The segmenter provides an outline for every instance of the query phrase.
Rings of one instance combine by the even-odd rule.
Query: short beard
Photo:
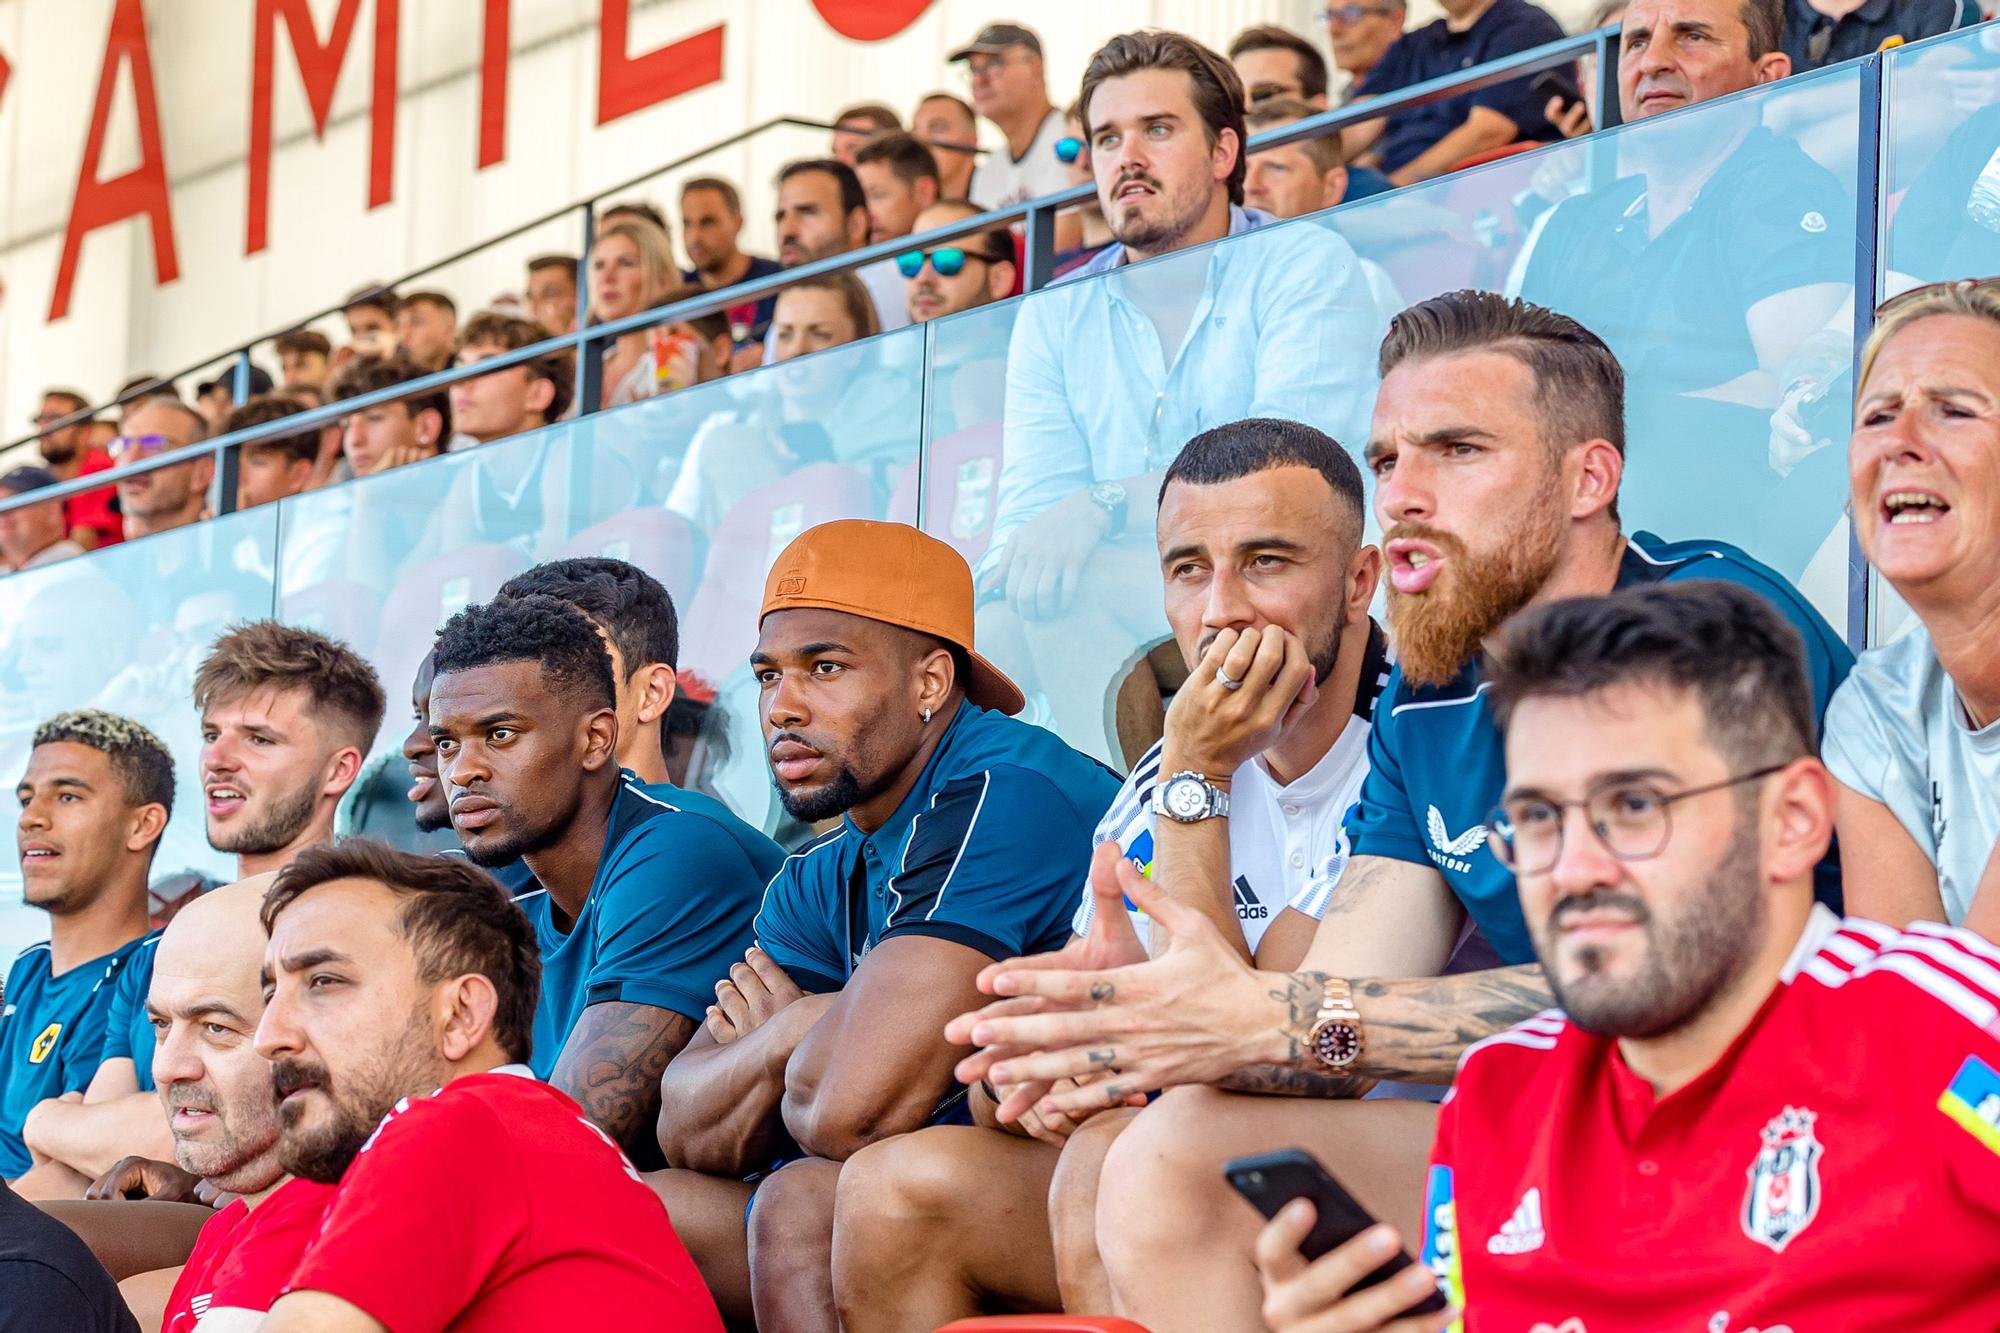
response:
[[[803,823],[812,824],[841,815],[867,798],[857,777],[849,767],[842,766],[835,778],[829,783],[809,791],[794,793],[779,786],[778,791],[780,802],[789,816]]]
[[[511,864],[530,854],[538,853],[558,844],[576,816],[579,802],[543,827],[524,829],[509,835],[502,841],[482,845],[476,849],[461,838],[467,858],[482,868],[493,869]]]
[[[426,813],[420,806],[413,815],[416,829],[421,833],[429,834],[442,831],[451,827],[448,809],[442,814]]]
[[[1584,895],[1600,905],[1614,905],[1636,916],[1649,944],[1641,974],[1617,989],[1599,985],[1579,995],[1577,982],[1567,989],[1551,965],[1553,932],[1544,927],[1537,942],[1555,999],[1579,1028],[1603,1036],[1646,1040],[1677,1032],[1709,1009],[1718,997],[1741,977],[1750,959],[1762,948],[1769,923],[1758,853],[1758,828],[1753,806],[1738,805],[1736,830],[1722,859],[1706,877],[1709,889],[1685,905],[1670,921],[1653,917],[1637,901],[1615,893]],[[1582,980],[1596,977],[1603,959],[1594,947],[1577,954]]]
[[[243,855],[269,855],[292,845],[310,826],[319,796],[317,780],[310,780],[293,791],[273,796],[269,810],[260,819],[237,828],[210,832],[209,843],[215,851]]]
[[[222,1130],[219,1143],[184,1143],[175,1139],[175,1160],[181,1168],[235,1194],[253,1194],[267,1188],[283,1173],[276,1154],[279,1132],[274,1107],[242,1105],[224,1113],[212,1087],[206,1084],[176,1085],[164,1094],[169,1112],[191,1103],[211,1106]]]
[[[1451,682],[1479,652],[1485,639],[1532,600],[1554,571],[1561,557],[1563,527],[1546,513],[1556,504],[1557,482],[1552,472],[1517,524],[1485,552],[1474,554],[1459,538],[1417,522],[1398,522],[1385,535],[1385,542],[1403,538],[1418,538],[1434,544],[1447,561],[1439,579],[1424,593],[1404,594],[1388,587],[1388,610],[1396,659],[1406,679],[1419,686],[1439,686]]]
[[[318,1087],[326,1093],[332,1112],[331,1123],[307,1132],[288,1123],[284,1105],[279,1107],[280,1126],[279,1161],[287,1172],[320,1184],[337,1184],[384,1119],[402,1098],[429,1092],[443,1083],[446,1076],[435,1053],[432,1038],[422,1015],[412,1015],[400,1038],[382,1047],[384,1054],[376,1062],[343,1076],[344,1091],[335,1089],[323,1064],[290,1058],[273,1063],[273,1093],[280,1094],[302,1087]]]
[[[1208,192],[1205,187],[1190,197],[1179,214],[1154,222],[1136,221],[1130,224],[1114,221],[1110,223],[1115,238],[1123,245],[1155,255],[1172,250],[1194,229],[1208,209]],[[1105,215],[1109,219],[1115,217],[1119,211],[1114,205]],[[1147,177],[1154,185],[1159,185],[1157,178]]]

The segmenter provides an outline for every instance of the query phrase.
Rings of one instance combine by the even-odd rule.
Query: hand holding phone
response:
[[[1266,1218],[1275,1220],[1292,1200],[1303,1197],[1314,1205],[1314,1223],[1296,1249],[1310,1264],[1374,1228],[1378,1223],[1310,1154],[1294,1149],[1234,1159],[1223,1167],[1230,1184]],[[1397,1278],[1415,1262],[1406,1251],[1396,1251],[1374,1268],[1361,1272],[1357,1280],[1345,1289],[1349,1297],[1394,1279],[1401,1283],[1417,1283],[1415,1278]],[[1446,1300],[1433,1284],[1427,1297],[1400,1308],[1403,1314],[1429,1314],[1444,1311]]]

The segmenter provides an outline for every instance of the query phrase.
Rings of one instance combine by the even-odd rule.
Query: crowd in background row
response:
[[[0,499],[359,394],[381,390],[575,329],[582,283],[593,322],[615,320],[1091,181],[1093,144],[1075,108],[1051,102],[1038,35],[1017,23],[992,23],[951,56],[968,67],[971,101],[943,91],[920,98],[906,125],[892,107],[864,103],[837,114],[828,157],[792,163],[775,181],[776,258],[743,251],[744,202],[736,184],[712,175],[685,181],[678,196],[682,268],[668,215],[647,199],[612,203],[598,215],[587,274],[571,254],[531,259],[521,288],[462,321],[457,301],[446,291],[363,287],[344,306],[345,342],[302,328],[273,340],[279,375],[253,364],[241,404],[232,370],[195,385],[191,403],[158,377],[137,376],[118,392],[113,413],[79,420],[92,404],[75,389],[49,389],[32,424],[48,433],[0,456]],[[703,316],[628,333],[600,350],[603,402],[612,407],[1003,299],[1020,291],[1021,253],[1016,235],[999,228],[787,291]],[[1251,158],[1241,194],[1250,211],[1284,219],[1447,173],[1513,148],[1590,132],[1590,114],[1577,79],[1509,80]],[[1288,125],[1332,104],[1376,97],[1561,37],[1556,20],[1526,0],[1466,0],[1429,25],[1406,31],[1403,5],[1387,0],[1334,6],[1323,13],[1332,66],[1306,36],[1269,24],[1241,32],[1229,46],[1252,131]],[[575,365],[554,356],[453,389],[381,404],[319,430],[273,438],[240,453],[233,506],[242,508],[533,429],[573,412]],[[9,569],[49,563],[101,545],[198,520],[216,506],[212,462],[142,473],[128,482],[0,517],[0,559]],[[1776,28],[1752,32],[1755,60],[1784,59],[1783,76],[1978,20],[1967,0],[1903,0],[1872,6],[1800,3],[1779,9]],[[1057,273],[1074,272],[1121,241],[1101,179],[1101,200],[1060,218]],[[1703,92],[1663,85],[1645,91],[1626,119],[1684,106]],[[1624,6],[1604,4],[1589,26],[1618,21]],[[1005,145],[978,151],[982,120]]]

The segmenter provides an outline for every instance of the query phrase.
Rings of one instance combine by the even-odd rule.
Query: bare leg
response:
[[[665,1204],[675,1231],[689,1253],[731,1327],[753,1328],[746,1211],[755,1187],[744,1182],[682,1169],[668,1169],[646,1173],[643,1178]]]
[[[842,1170],[835,1219],[834,1268],[837,1299],[845,1333],[928,1333],[951,1320],[978,1315],[987,1307],[1036,1311],[1054,1310],[1059,1303],[1046,1206],[1049,1179],[1059,1154],[1052,1146],[996,1130],[966,1126],[937,1126],[880,1142],[857,1153]]]
[[[202,1227],[215,1213],[201,1204],[144,1200],[46,1200],[37,1206],[76,1233],[115,1279],[184,1264]]]
[[[1261,1286],[1250,1255],[1260,1218],[1223,1180],[1222,1162],[1244,1154],[1298,1146],[1313,1154],[1372,1213],[1395,1226],[1413,1250],[1421,1235],[1423,1179],[1439,1110],[1429,1103],[1389,1100],[1339,1102],[1236,1094],[1194,1087],[1176,1089],[1145,1110],[1111,1148],[1103,1166],[1097,1213],[1097,1237],[1119,1313],[1146,1325],[1153,1333],[1261,1333]]]
[[[1049,1187],[1048,1207],[1063,1309],[1072,1314],[1110,1314],[1113,1310],[1112,1290],[1096,1245],[1096,1211],[1102,1164],[1112,1145],[1140,1112],[1133,1108],[1116,1108],[1098,1113],[1075,1131],[1065,1145]]]
[[[179,1267],[150,1270],[125,1278],[119,1284],[119,1291],[143,1333],[157,1333],[163,1324],[166,1308],[181,1272]]]
[[[750,1214],[749,1259],[752,1300],[758,1328],[765,1333],[841,1333],[835,1310],[832,1277],[833,1226],[837,1185],[843,1164],[810,1157],[790,1163],[758,1185]]]
[[[80,1200],[93,1181],[61,1162],[50,1159],[35,1166],[10,1184],[16,1194],[31,1201],[56,1200]]]

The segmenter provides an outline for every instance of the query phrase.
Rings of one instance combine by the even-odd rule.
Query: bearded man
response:
[[[1171,1087],[1112,1144],[1095,1181],[1094,1238],[1118,1311],[1158,1332],[1260,1328],[1261,1289],[1251,1260],[1256,1218],[1228,1189],[1220,1163],[1238,1155],[1300,1145],[1320,1156],[1368,1208],[1414,1236],[1437,1107],[1413,1100],[1354,1101],[1381,1079],[1448,1084],[1465,1048],[1553,1005],[1509,870],[1489,848],[1486,821],[1505,788],[1503,741],[1485,697],[1485,647],[1508,621],[1532,606],[1649,583],[1720,579],[1753,588],[1790,622],[1803,639],[1816,719],[1854,659],[1829,625],[1779,576],[1730,546],[1622,534],[1615,503],[1624,466],[1623,371],[1602,340],[1573,320],[1531,304],[1468,290],[1425,301],[1397,316],[1380,351],[1381,386],[1366,450],[1387,562],[1389,620],[1400,663],[1375,711],[1367,776],[1349,826],[1354,853],[1299,971],[1253,973],[1236,952],[1153,923],[1152,960],[1096,973],[996,965],[981,981],[990,994],[1043,997],[1044,1013],[988,1012],[958,1020],[950,1035],[986,1049],[960,1066],[960,1077],[1019,1087],[1000,1115],[1074,1113]],[[1261,646],[1246,634],[1220,663],[1203,663],[1184,689],[1241,679],[1257,664]],[[1502,966],[1441,977],[1470,918]],[[1166,866],[1159,886],[1124,887],[1140,908],[1187,895]],[[1119,901],[1115,859],[1097,866],[1100,904]],[[1815,878],[1820,900],[1838,906],[1837,868],[1828,860]],[[1131,934],[1125,912],[1099,912],[1094,932]],[[1117,1074],[1043,1093],[1051,1080],[1112,1070]],[[1216,757],[1188,754],[1189,768],[1218,772]],[[1299,1098],[1346,1098],[1332,1108]]]

